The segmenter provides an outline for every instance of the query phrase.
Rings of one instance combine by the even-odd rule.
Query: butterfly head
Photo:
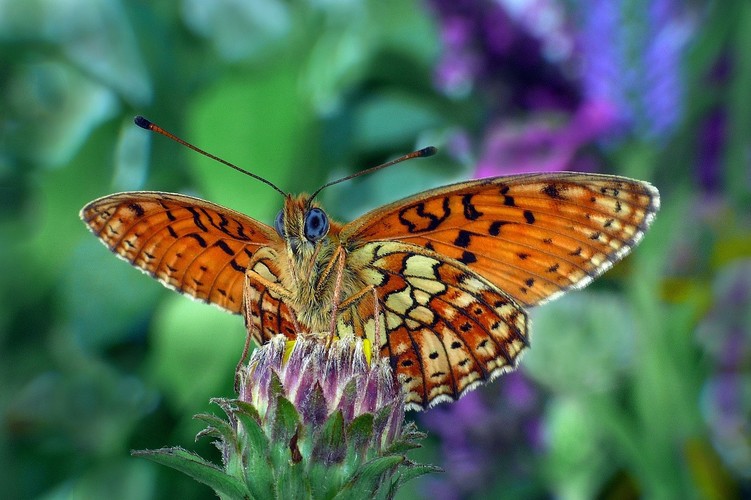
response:
[[[303,254],[313,250],[321,243],[327,239],[331,225],[330,221],[326,212],[306,195],[301,195],[296,197],[288,196],[285,200],[284,206],[277,214],[274,225],[277,232],[287,243],[289,248],[294,255]]]

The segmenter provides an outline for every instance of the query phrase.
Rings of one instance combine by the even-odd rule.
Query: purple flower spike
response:
[[[684,90],[680,75],[683,57],[694,29],[694,22],[680,3],[673,0],[657,0],[644,6],[645,2],[637,0],[619,0],[608,2],[585,0],[578,4],[578,13],[581,20],[581,35],[578,41],[584,98],[588,101],[609,102],[617,112],[617,121],[611,135],[620,135],[631,131],[636,135],[651,139],[665,138],[674,130],[683,115]],[[644,14],[638,16],[631,14],[637,9]]]

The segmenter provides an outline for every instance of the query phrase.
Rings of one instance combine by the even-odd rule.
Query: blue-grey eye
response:
[[[284,212],[282,208],[278,213],[275,219],[274,225],[277,232],[282,238],[285,238],[284,223]]]
[[[329,221],[325,212],[319,208],[311,208],[305,215],[304,234],[307,240],[314,242],[321,239],[328,233],[329,227]]]

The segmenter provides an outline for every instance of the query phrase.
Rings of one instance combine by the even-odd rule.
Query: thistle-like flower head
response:
[[[404,404],[401,389],[386,359],[381,358],[371,359],[370,342],[357,339],[334,340],[328,346],[322,342],[302,339],[288,342],[284,336],[278,336],[262,348],[255,351],[248,364],[240,373],[241,379],[239,400],[253,404],[263,420],[269,411],[275,411],[276,400],[281,394],[299,410],[303,425],[319,427],[335,412],[340,411],[345,425],[365,414],[379,415],[378,445],[381,450],[390,444],[401,433],[404,416]]]
[[[239,371],[239,396],[237,400],[215,399],[228,416],[228,421],[207,414],[197,415],[209,426],[199,434],[215,437],[222,454],[222,468],[180,448],[170,448],[136,453],[185,472],[211,487],[223,498],[391,498],[399,486],[409,479],[437,469],[433,467],[412,464],[403,453],[418,446],[416,440],[423,437],[412,424],[404,425],[404,401],[402,392],[387,360],[370,357],[370,342],[349,338],[325,343],[315,339],[300,338],[292,343],[280,335],[252,353],[249,363]]]

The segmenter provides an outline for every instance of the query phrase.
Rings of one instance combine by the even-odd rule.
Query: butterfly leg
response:
[[[236,366],[235,374],[234,389],[236,394],[240,395],[240,385],[242,381],[241,372],[242,367],[248,358],[249,350],[251,341],[253,337],[251,330],[246,320],[246,334],[244,346],[241,356]]]
[[[333,267],[335,260],[336,270],[335,284],[333,293],[332,304],[331,318],[329,334],[329,343],[333,338],[336,331],[336,324],[338,312],[340,308],[339,303],[341,294],[342,282],[345,265],[345,255],[341,246],[331,259],[331,263],[327,266],[327,270]],[[329,271],[324,273],[319,281],[319,285],[321,284],[331,271]]]
[[[261,345],[269,338],[264,338],[264,333],[262,329],[262,322],[264,295],[278,296],[280,300],[290,300],[291,293],[278,282],[274,282],[260,274],[259,270],[265,269],[258,264],[262,264],[268,272],[268,268],[262,260],[271,258],[260,251],[253,256],[247,266],[244,277],[242,312],[246,329],[246,336],[244,348],[236,367],[235,390],[239,390],[239,375],[241,367],[247,360],[250,348],[251,339],[255,341],[257,345]],[[295,332],[301,331],[293,313],[290,317],[294,325]]]
[[[374,322],[373,339],[378,346],[382,345],[381,333],[380,310],[380,302],[376,288],[372,285],[368,285],[346,299],[339,304],[339,310],[345,310],[361,300],[368,294],[372,294],[373,300],[373,316]]]

